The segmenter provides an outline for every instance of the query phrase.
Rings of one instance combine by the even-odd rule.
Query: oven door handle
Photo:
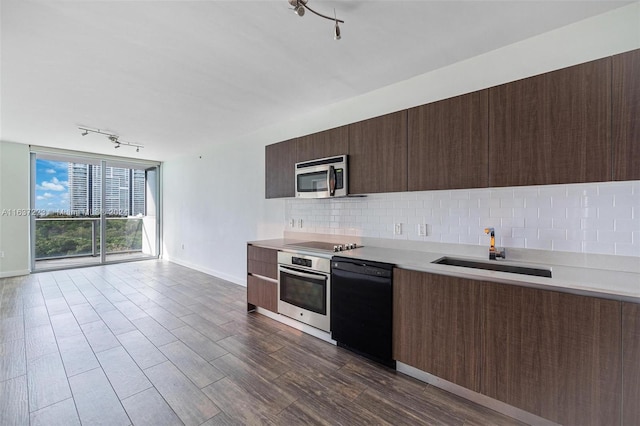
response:
[[[291,274],[302,278],[315,279],[327,279],[326,275],[322,274],[313,274],[301,272],[301,271],[284,266],[280,265],[280,269],[285,271],[286,272]]]

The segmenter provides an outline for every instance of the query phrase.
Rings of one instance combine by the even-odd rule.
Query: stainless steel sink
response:
[[[540,268],[501,263],[498,261],[487,261],[487,262],[449,257],[443,257],[431,263],[453,266],[487,270],[504,272],[527,275],[552,278],[551,269]]]

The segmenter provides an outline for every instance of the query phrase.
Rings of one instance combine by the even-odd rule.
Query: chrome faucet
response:
[[[492,260],[496,260],[500,258],[504,259],[506,258],[504,249],[500,250],[495,247],[495,232],[494,228],[490,227],[484,229],[485,234],[490,234],[490,238],[489,259]]]

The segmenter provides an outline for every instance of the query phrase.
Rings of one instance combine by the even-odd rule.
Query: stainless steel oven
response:
[[[282,314],[327,332],[330,332],[330,312],[331,270],[330,257],[325,258],[296,253],[284,252],[280,251],[278,255],[278,313]]]

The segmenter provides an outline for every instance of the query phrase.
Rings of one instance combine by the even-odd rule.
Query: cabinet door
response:
[[[410,109],[408,115],[408,153],[409,191],[467,188],[486,187],[488,182],[488,90],[483,90]]]
[[[305,161],[334,156],[348,154],[348,125],[336,128],[327,130],[298,138],[297,143],[297,162]]]
[[[356,194],[407,191],[407,111],[401,111],[349,125],[349,192]]]
[[[277,283],[263,279],[259,277],[248,275],[247,288],[247,303],[251,306],[259,306],[273,312],[277,312]]]
[[[478,392],[480,387],[479,378],[481,344],[480,335],[480,282],[445,276],[400,269],[394,269],[393,341],[394,359],[435,375],[441,378]]]
[[[295,196],[295,179],[294,171],[296,156],[296,139],[290,140],[270,145],[265,147],[265,180],[266,186],[265,195],[267,199],[272,198],[291,197]]]
[[[482,372],[482,393],[542,417],[564,425],[587,425],[620,424],[621,355],[620,302],[500,284],[487,283],[483,289],[484,318],[483,323],[484,344]]]
[[[640,49],[617,55],[613,57],[613,95],[612,109],[613,170],[613,180],[635,180],[640,179],[640,55]]]
[[[640,304],[628,303],[622,303],[623,363],[623,425],[636,425],[640,424],[640,316]]]
[[[499,86],[489,89],[489,186],[513,186],[606,181],[611,179],[611,58],[605,58]]]

